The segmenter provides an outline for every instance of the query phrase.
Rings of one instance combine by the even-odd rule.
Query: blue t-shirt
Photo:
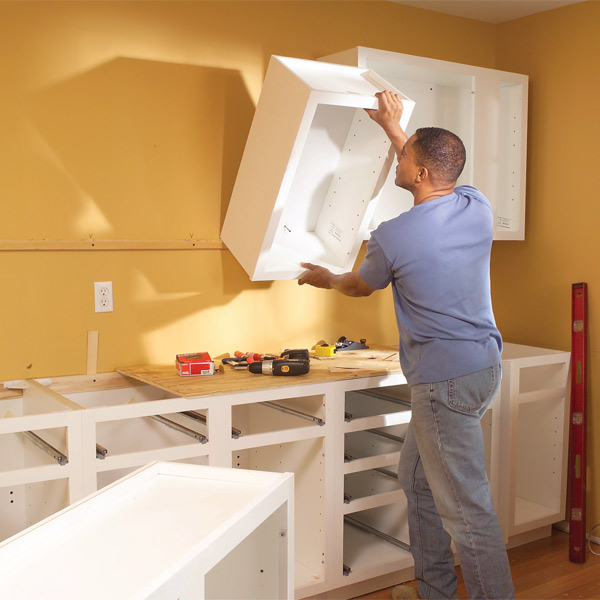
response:
[[[493,212],[488,200],[473,186],[459,186],[451,194],[422,203],[395,218],[381,224],[372,234],[367,246],[367,254],[360,268],[360,276],[370,286],[381,290],[392,282],[396,315],[400,338],[400,362],[409,385],[442,381],[466,375],[499,364],[502,347],[501,336],[496,326],[491,304],[490,285],[490,255],[493,236]]]

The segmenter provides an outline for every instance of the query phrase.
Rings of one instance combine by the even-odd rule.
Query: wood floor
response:
[[[568,534],[553,529],[552,536],[508,551],[515,588],[516,599],[528,600],[541,599],[551,600],[564,599],[574,599],[585,600],[600,599],[600,556],[596,556],[588,552],[586,562],[582,564],[571,563],[568,559]],[[391,592],[391,588],[359,597],[363,600],[389,600]],[[459,600],[467,598],[459,567],[457,567],[459,581],[458,594]],[[595,552],[600,552],[600,546],[591,545]]]

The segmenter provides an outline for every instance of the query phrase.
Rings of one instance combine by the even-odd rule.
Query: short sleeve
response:
[[[393,279],[392,265],[379,244],[372,235],[370,239],[367,243],[367,253],[359,269],[360,276],[363,281],[375,289],[384,289]]]

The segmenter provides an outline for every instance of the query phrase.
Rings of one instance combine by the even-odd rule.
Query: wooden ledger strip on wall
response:
[[[193,239],[195,238],[168,240],[134,240],[96,239],[91,237],[87,239],[70,240],[36,239],[26,240],[0,240],[0,251],[46,251],[85,250],[171,250],[178,249],[201,250],[222,250],[226,247],[220,239]]]

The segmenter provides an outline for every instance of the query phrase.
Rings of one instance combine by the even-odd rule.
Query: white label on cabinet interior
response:
[[[327,234],[335,239],[335,240],[340,241],[342,240],[343,232],[344,231],[333,222],[330,222],[329,228],[328,229]]]

